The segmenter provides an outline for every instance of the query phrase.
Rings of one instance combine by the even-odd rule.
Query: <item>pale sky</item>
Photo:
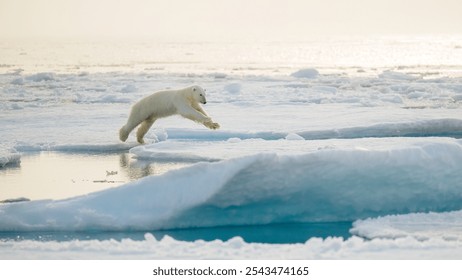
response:
[[[204,41],[249,39],[254,40],[279,41],[284,40],[305,40],[315,35],[397,34],[432,34],[439,33],[462,34],[462,0],[0,0],[0,38],[18,37],[27,38],[39,37],[68,38],[148,38],[168,40],[191,40]]]

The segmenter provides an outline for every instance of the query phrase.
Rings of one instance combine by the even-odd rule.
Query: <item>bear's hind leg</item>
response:
[[[145,135],[150,128],[152,126],[156,119],[156,118],[152,116],[142,122],[138,129],[136,134],[137,136],[137,140],[140,144],[144,144],[144,139],[143,139]]]
[[[127,139],[130,133],[134,128],[140,124],[140,122],[133,122],[131,118],[130,117],[128,121],[119,131],[119,139],[123,142],[125,142]]]
[[[125,142],[127,140],[129,133],[126,129],[125,126],[126,128],[125,124],[119,131],[119,139],[123,142]]]

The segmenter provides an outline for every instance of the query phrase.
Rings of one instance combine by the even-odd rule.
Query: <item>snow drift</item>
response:
[[[434,119],[430,120],[415,121],[404,123],[405,122],[384,123],[361,127],[354,127],[329,130],[315,131],[309,131],[299,132],[298,134],[306,139],[328,139],[332,138],[347,139],[369,137],[425,137],[438,136],[462,138],[462,120],[456,119]]]
[[[198,240],[194,242],[179,241],[167,236],[158,241],[153,235],[148,233],[143,240],[138,241],[129,239],[117,240],[75,240],[62,242],[29,240],[0,242],[0,259],[53,259],[89,259],[93,260],[100,259],[144,259],[148,260],[159,259],[253,259],[260,259],[264,260],[273,259],[357,259],[362,260],[369,259],[390,260],[405,259],[420,259],[424,260],[435,259],[449,259],[460,260],[462,256],[462,243],[458,241],[451,241],[434,238],[426,241],[421,241],[411,238],[365,240],[355,236],[345,240],[341,238],[312,238],[303,244],[277,244],[247,243],[240,237],[235,237],[226,241],[217,240],[209,242]]]
[[[424,241],[434,238],[452,241],[462,241],[462,210],[449,212],[441,213],[414,213],[403,215],[393,215],[370,219],[361,220],[354,222],[353,227],[350,232],[356,235],[370,239],[377,238],[386,238],[390,239],[405,238],[409,237]]]

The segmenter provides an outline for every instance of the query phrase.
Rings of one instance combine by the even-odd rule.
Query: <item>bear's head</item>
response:
[[[202,87],[198,86],[193,86],[191,87],[192,95],[193,99],[198,102],[204,104],[206,104],[206,96],[205,91]]]

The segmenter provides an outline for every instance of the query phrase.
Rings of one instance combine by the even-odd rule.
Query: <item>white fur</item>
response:
[[[158,119],[178,114],[184,117],[202,124],[211,129],[217,129],[220,127],[218,123],[214,123],[207,115],[198,103],[206,104],[205,91],[199,86],[191,86],[186,88],[178,90],[166,90],[157,92],[142,99],[133,105],[127,122],[119,131],[119,137],[121,141],[125,141],[132,130],[139,125],[137,132],[137,142],[144,143],[143,137],[147,132],[154,122]]]

